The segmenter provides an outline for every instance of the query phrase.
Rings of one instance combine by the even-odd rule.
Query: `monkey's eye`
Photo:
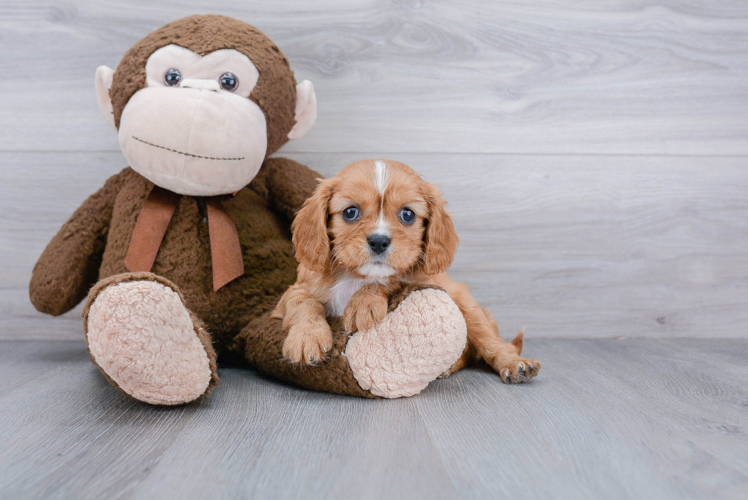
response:
[[[168,86],[174,87],[179,85],[181,81],[182,77],[181,73],[176,69],[172,68],[167,70],[164,76],[164,83]]]
[[[415,220],[416,216],[414,212],[410,209],[406,207],[400,210],[399,217],[402,222],[406,224],[411,224]]]
[[[223,89],[230,92],[234,92],[238,86],[238,79],[234,74],[230,72],[225,72],[219,79],[219,83]]]
[[[356,220],[359,218],[360,212],[359,208],[355,207],[354,205],[343,210],[342,215],[345,220],[351,222]]]

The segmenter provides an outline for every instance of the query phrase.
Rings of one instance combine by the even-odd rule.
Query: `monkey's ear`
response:
[[[113,80],[114,70],[107,66],[99,66],[96,71],[95,81],[96,95],[99,108],[106,121],[114,128],[117,128],[115,126],[112,103],[109,93]]]
[[[308,80],[304,80],[296,86],[295,124],[288,134],[288,138],[292,140],[303,137],[311,128],[316,121],[317,113],[317,106],[316,97],[312,83]]]

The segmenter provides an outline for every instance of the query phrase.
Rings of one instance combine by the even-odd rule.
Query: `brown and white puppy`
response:
[[[424,182],[413,169],[399,162],[386,160],[366,160],[352,163],[331,179],[323,180],[299,212],[292,225],[294,247],[299,266],[297,282],[283,295],[273,315],[282,319],[288,334],[283,347],[283,355],[292,362],[312,364],[321,360],[332,346],[331,331],[325,316],[342,316],[347,331],[366,330],[383,320],[387,314],[389,294],[401,283],[437,285],[447,291],[464,315],[468,330],[468,342],[464,353],[448,372],[454,372],[472,362],[483,359],[498,372],[505,383],[523,382],[537,375],[541,365],[537,360],[521,358],[522,332],[510,344],[502,341],[494,318],[471,297],[466,285],[452,281],[445,271],[451,266],[459,241],[452,220],[445,210],[445,204],[436,186]]]

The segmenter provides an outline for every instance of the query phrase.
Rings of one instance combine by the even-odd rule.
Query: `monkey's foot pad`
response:
[[[162,405],[175,405],[190,402],[205,394],[213,377],[210,359],[197,333],[197,328],[177,291],[158,281],[125,281],[108,286],[88,299],[93,301],[87,311],[86,324],[88,347],[93,360],[110,380],[125,393],[143,402]]]
[[[347,343],[345,354],[355,377],[361,387],[375,395],[387,398],[409,397],[418,393],[456,362],[464,350],[467,339],[467,330],[464,318],[457,306],[445,291],[434,289],[426,289],[413,292],[379,324],[365,331],[354,334]]]

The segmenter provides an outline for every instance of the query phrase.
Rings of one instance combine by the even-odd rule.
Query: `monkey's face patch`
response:
[[[133,169],[159,186],[184,195],[208,196],[232,193],[246,186],[259,171],[267,152],[267,126],[264,114],[258,105],[248,98],[259,77],[258,69],[246,55],[231,49],[218,50],[204,56],[175,45],[168,45],[151,54],[146,65],[147,86],[133,94],[122,112],[119,130],[119,141],[124,154]]]

